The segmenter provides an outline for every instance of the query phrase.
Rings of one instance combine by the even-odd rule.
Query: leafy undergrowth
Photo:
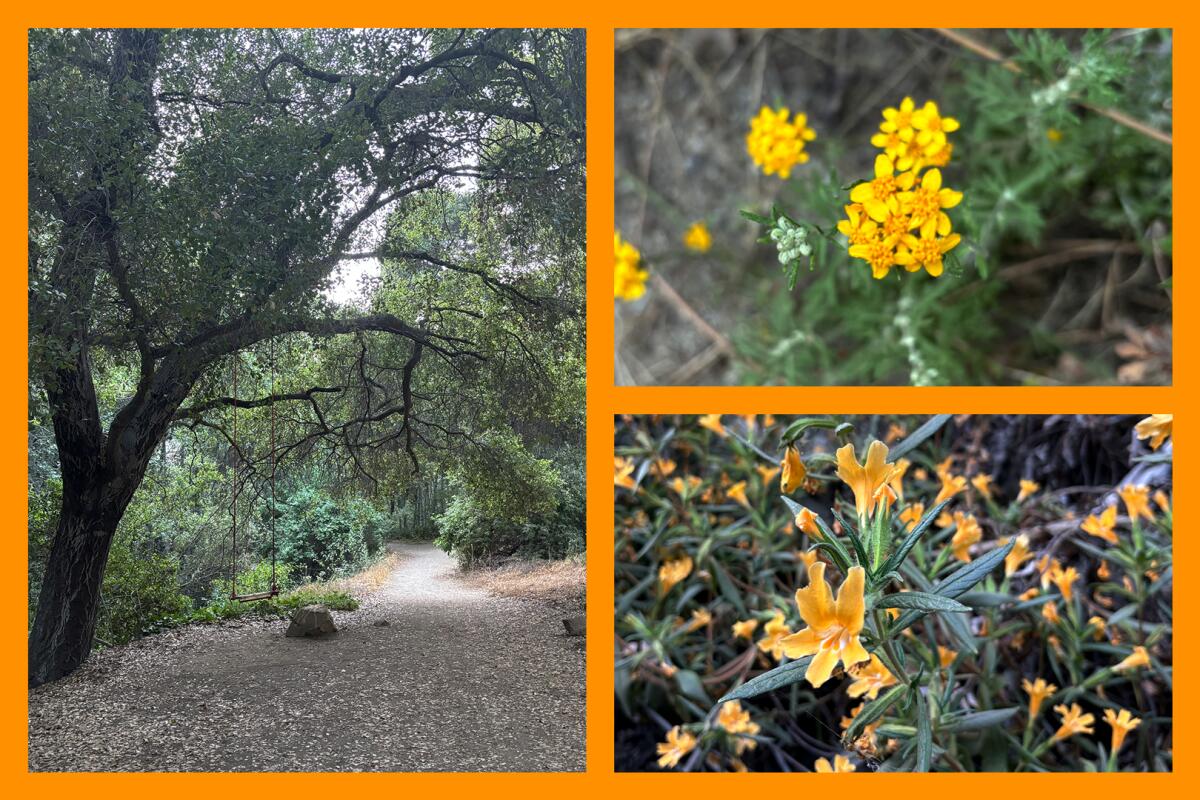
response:
[[[617,769],[840,771],[1160,771],[1172,766],[1172,530],[1170,417],[1031,416],[816,418],[708,417],[626,417],[618,422],[615,471]]]
[[[197,608],[161,619],[144,632],[148,633],[194,623],[208,623],[242,619],[280,619],[289,617],[296,609],[309,605],[323,605],[334,611],[356,611],[359,607],[361,597],[374,591],[382,585],[397,565],[400,557],[394,553],[389,553],[355,574],[325,581],[305,583],[286,590],[270,600],[244,602],[221,597]],[[259,567],[239,577],[239,590],[246,593],[265,591],[269,585],[269,572]],[[222,594],[228,593],[227,583],[221,586]],[[286,580],[286,569],[281,580]]]

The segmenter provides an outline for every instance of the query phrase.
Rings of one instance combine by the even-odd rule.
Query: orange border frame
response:
[[[137,0],[102,10],[71,0],[40,7],[25,5],[6,9],[0,35],[4,101],[14,120],[2,130],[5,153],[4,227],[11,266],[4,271],[0,307],[6,368],[0,410],[5,425],[2,494],[10,529],[2,544],[3,597],[8,608],[25,608],[26,398],[26,290],[20,267],[25,254],[25,174],[26,28],[40,26],[162,25],[289,26],[501,26],[586,27],[588,31],[588,357],[587,416],[589,587],[587,774],[95,774],[29,774],[26,770],[27,737],[24,640],[8,641],[3,662],[3,774],[9,787],[21,793],[89,793],[99,796],[143,796],[168,790],[177,797],[210,799],[214,790],[278,791],[294,797],[319,796],[338,789],[480,792],[503,799],[551,796],[611,797],[614,792],[686,793],[696,797],[722,797],[732,792],[801,792],[813,788],[801,782],[846,779],[777,775],[614,775],[611,626],[613,555],[609,537],[613,491],[608,482],[615,413],[881,413],[971,412],[976,413],[1176,413],[1175,438],[1185,444],[1175,463],[1177,485],[1188,486],[1200,456],[1189,449],[1197,320],[1188,315],[1176,321],[1173,387],[1003,388],[750,387],[613,388],[613,317],[609,289],[613,219],[613,28],[639,26],[848,26],[861,22],[898,28],[925,22],[953,26],[1128,27],[1128,23],[1173,28],[1186,47],[1176,52],[1174,100],[1179,106],[1172,135],[1188,142],[1196,116],[1196,90],[1177,76],[1197,73],[1198,57],[1187,49],[1195,14],[1165,5],[1135,9],[1112,0],[1010,1],[1001,8],[944,4],[881,10],[870,6],[771,4],[743,14],[726,2],[666,0],[654,6],[628,0],[577,6],[533,0],[511,7],[471,0],[440,8],[365,3],[345,10],[300,0],[278,9],[250,8],[244,1],[214,0],[196,11],[174,10]],[[975,798],[1008,798],[1016,791],[1130,790],[1184,793],[1193,773],[1187,754],[1196,738],[1186,727],[1178,738],[1175,773],[1145,775],[878,775],[849,781],[870,781],[871,792],[972,792]],[[1175,173],[1184,187],[1197,178],[1196,155],[1186,147],[1175,159]],[[1186,685],[1195,646],[1187,627],[1174,643]],[[1188,720],[1197,708],[1192,695],[1177,695],[1174,716]],[[1196,547],[1187,535],[1177,542],[1176,563],[1190,563]],[[1176,285],[1176,296],[1193,297],[1192,279],[1186,269]],[[1176,514],[1189,519],[1191,502],[1186,492],[1176,492]],[[1175,595],[1184,609],[1197,599],[1185,580]],[[1186,234],[1180,242],[1186,259],[1196,249]],[[1177,207],[1194,207],[1198,202],[1186,193]]]

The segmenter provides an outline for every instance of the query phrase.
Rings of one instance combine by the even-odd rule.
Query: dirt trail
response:
[[[238,625],[193,625],[98,653],[73,676],[30,692],[30,770],[205,771],[551,771],[584,769],[584,654],[582,640],[563,637],[559,611],[536,603],[491,595],[456,578],[452,560],[429,544],[393,545],[403,559],[388,581],[355,612],[335,614],[340,634],[324,641],[285,638],[286,622],[255,622]]]

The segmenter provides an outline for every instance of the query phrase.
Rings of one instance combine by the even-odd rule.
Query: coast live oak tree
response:
[[[113,535],[154,454],[177,425],[225,432],[224,421],[233,404],[252,416],[275,404],[287,410],[277,457],[337,451],[357,478],[369,483],[401,468],[417,472],[424,452],[447,464],[453,451],[466,479],[486,481],[498,463],[512,462],[513,441],[525,418],[565,418],[582,370],[584,34],[573,31],[31,30],[29,182],[30,386],[52,422],[62,480],[62,502],[29,641],[29,683],[37,685],[72,672],[91,649],[104,569]],[[324,344],[319,386],[251,382],[234,398],[226,381],[232,359],[291,337]],[[366,308],[329,302],[327,289],[340,263],[368,254],[384,261],[383,287]],[[136,378],[114,408],[97,401],[96,364],[124,367]],[[230,458],[255,467],[268,453],[230,442]],[[446,209],[446,237],[438,236],[437,209]]]

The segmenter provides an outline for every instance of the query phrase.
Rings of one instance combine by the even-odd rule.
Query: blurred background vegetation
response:
[[[616,32],[616,226],[640,251],[653,277],[643,300],[617,304],[616,381],[620,384],[908,384],[917,373],[914,361],[932,368],[933,382],[949,384],[1163,384],[1171,380],[1172,102],[1172,36],[1170,30],[1040,31],[630,29]],[[935,281],[922,274],[873,280],[867,267],[831,246],[790,293],[771,249],[755,242],[762,230],[738,216],[742,208],[765,215],[774,203],[793,218],[832,229],[851,183],[869,176],[876,150],[869,143],[885,109],[906,97],[933,101],[962,124],[944,180],[966,196],[952,215],[965,240],[947,274]],[[764,105],[806,113],[818,137],[806,147],[812,158],[785,181],[757,172],[744,147],[750,119]],[[713,232],[712,248],[704,255],[684,249],[682,237],[699,220]]]

